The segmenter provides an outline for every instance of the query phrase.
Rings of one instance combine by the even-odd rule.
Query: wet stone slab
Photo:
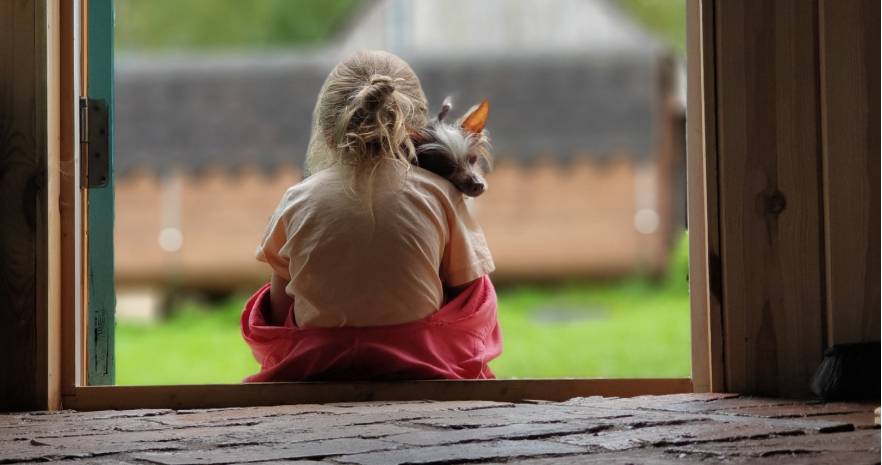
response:
[[[178,452],[164,452],[137,454],[133,458],[146,462],[163,465],[213,465],[275,461],[287,459],[320,459],[331,456],[349,454],[356,454],[392,448],[393,444],[376,440],[351,438],[278,445],[257,445],[234,447],[217,448],[205,450],[193,450]]]
[[[550,464],[791,464],[879,464],[879,425],[871,404],[830,403],[748,397],[731,394],[679,394],[628,398],[581,397],[562,403],[532,401],[521,403],[474,401],[452,402],[387,402],[186,410],[143,410],[88,412],[36,412],[0,415],[0,464],[7,463],[218,465],[233,463],[268,464],[445,464],[492,463],[545,465]]]
[[[481,442],[403,449],[344,456],[334,460],[339,463],[365,465],[437,464],[448,463],[461,463],[469,461],[485,461],[489,459],[530,457],[551,455],[558,456],[573,455],[585,452],[585,448],[548,441],[525,440],[519,441],[503,441]]]
[[[656,447],[680,444],[694,444],[710,442],[734,442],[745,439],[770,437],[775,435],[786,436],[805,434],[803,430],[784,426],[754,425],[746,423],[725,423],[709,421],[698,421],[689,423],[605,431],[592,434],[573,435],[560,438],[562,442],[592,447],[596,449],[621,450],[651,446]]]

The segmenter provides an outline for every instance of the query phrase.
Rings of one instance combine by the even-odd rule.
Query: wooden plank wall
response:
[[[715,1],[716,115],[722,285],[723,338],[726,390],[737,392],[790,396],[808,395],[808,382],[829,343],[879,337],[879,77],[878,70],[879,4],[871,0],[828,1],[782,0],[748,0],[737,2]]]
[[[45,113],[47,108],[46,72],[46,51],[45,2],[17,1],[2,1],[0,5],[0,200],[0,310],[0,398],[0,411],[12,409],[46,409],[48,396],[48,346],[47,336],[49,299],[47,289],[48,274],[47,223],[47,129]]]
[[[878,0],[821,0],[819,10],[822,143],[826,253],[827,266],[826,283],[828,341],[832,343],[879,341],[880,335],[880,82],[879,40],[880,32],[880,4]]]

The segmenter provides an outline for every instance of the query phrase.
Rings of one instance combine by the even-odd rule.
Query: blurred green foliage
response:
[[[172,49],[278,48],[314,45],[328,39],[365,0],[206,0],[115,0],[117,12],[116,25],[116,43],[119,48],[149,50]],[[685,49],[685,0],[618,0],[618,4],[639,22],[658,35],[670,46],[682,53]]]
[[[116,0],[116,27],[115,38],[117,47],[124,49],[186,49],[271,48],[315,45],[329,36],[344,23],[359,2],[354,0]]]
[[[665,43],[681,54],[685,54],[686,26],[686,17],[685,0],[618,0],[619,4],[638,21],[663,39]]]

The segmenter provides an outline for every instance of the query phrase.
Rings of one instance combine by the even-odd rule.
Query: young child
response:
[[[257,250],[257,258],[272,267],[272,280],[252,296],[242,314],[242,334],[262,368],[246,382],[313,380],[446,379],[478,379],[494,377],[487,364],[501,352],[495,293],[487,275],[495,268],[482,231],[469,210],[466,197],[446,179],[412,164],[416,153],[409,136],[428,125],[427,102],[416,75],[402,59],[386,52],[362,51],[349,57],[332,69],[319,94],[307,156],[307,178],[284,193]]]

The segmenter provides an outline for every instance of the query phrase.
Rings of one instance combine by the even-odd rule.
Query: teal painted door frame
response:
[[[87,96],[91,99],[100,99],[106,102],[108,114],[108,144],[109,172],[106,186],[88,189],[87,245],[88,275],[87,370],[87,385],[110,385],[115,383],[115,315],[116,299],[114,285],[114,252],[113,241],[114,219],[114,119],[114,71],[113,48],[114,15],[113,0],[88,0],[87,25]]]

